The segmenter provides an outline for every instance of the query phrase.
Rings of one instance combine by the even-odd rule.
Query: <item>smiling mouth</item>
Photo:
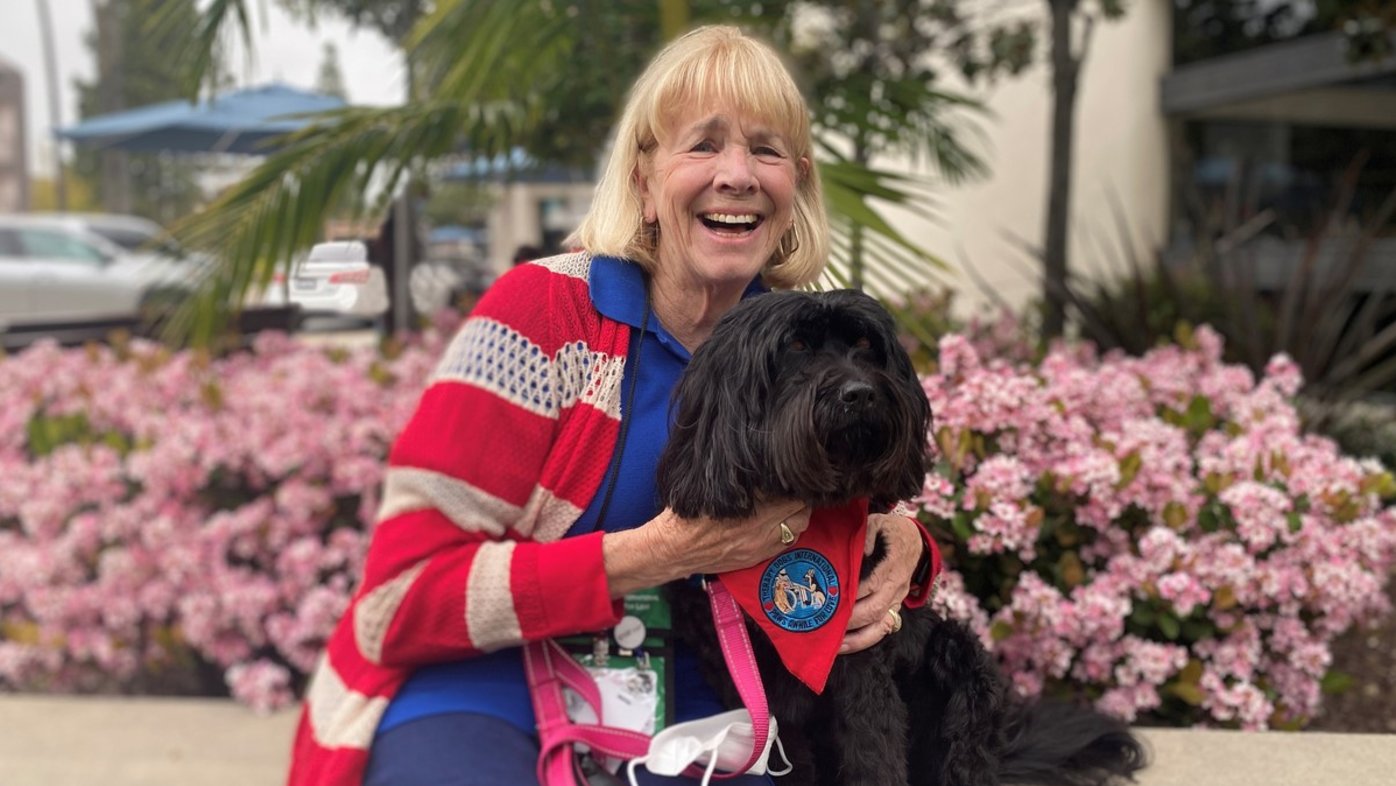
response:
[[[700,221],[709,229],[722,234],[741,235],[754,231],[764,220],[762,216],[750,213],[706,213],[699,216]]]

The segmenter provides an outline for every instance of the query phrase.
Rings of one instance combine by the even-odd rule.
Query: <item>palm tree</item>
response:
[[[347,203],[365,212],[364,194],[391,195],[431,161],[467,150],[478,156],[502,155],[521,145],[543,160],[593,161],[627,87],[651,55],[654,44],[694,23],[716,18],[752,23],[762,21],[736,0],[645,0],[618,12],[610,2],[497,2],[493,0],[440,0],[404,41],[414,81],[414,100],[392,108],[348,108],[327,113],[287,139],[249,175],[175,230],[182,242],[217,259],[196,300],[171,324],[198,343],[211,340],[228,315],[223,303],[240,302],[248,292],[268,286],[276,270],[315,242],[328,212]],[[829,145],[820,167],[837,236],[830,282],[846,283],[849,255],[861,248],[883,291],[923,284],[944,267],[941,262],[894,229],[873,204],[873,199],[929,215],[930,179],[876,170]],[[250,0],[213,0],[190,39],[196,74],[213,62],[219,38],[236,26],[250,43]],[[946,172],[974,159],[941,138],[931,147],[953,151],[943,159]],[[767,13],[786,4],[766,2]]]

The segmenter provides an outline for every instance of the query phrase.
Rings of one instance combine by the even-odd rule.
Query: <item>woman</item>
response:
[[[815,280],[827,254],[827,226],[811,148],[807,107],[774,52],[732,27],[694,30],[662,51],[634,86],[591,211],[570,241],[587,250],[513,268],[487,292],[444,356],[415,414],[392,449],[379,518],[360,587],[312,681],[297,736],[291,775],[293,784],[533,784],[538,743],[518,646],[527,641],[607,629],[618,622],[625,594],[677,579],[747,567],[777,555],[807,527],[809,511],[792,501],[770,501],[748,520],[692,522],[655,508],[654,467],[667,435],[668,398],[692,351],[740,298]],[[895,628],[899,604],[920,602],[909,581],[930,545],[922,529],[908,518],[883,515],[869,525],[891,543],[890,556],[864,586],[842,647],[847,653],[874,645]],[[722,711],[689,653],[675,654],[674,704],[678,721]]]

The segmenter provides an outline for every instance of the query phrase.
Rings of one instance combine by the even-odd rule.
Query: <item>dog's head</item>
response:
[[[892,318],[872,297],[847,290],[824,293],[774,292],[744,300],[719,322],[710,338],[696,352],[675,393],[673,427],[659,465],[658,484],[662,500],[683,517],[702,515],[723,518],[750,515],[759,499],[790,498],[825,507],[868,496],[876,510],[920,492],[924,481],[930,408],[908,356],[897,341]]]

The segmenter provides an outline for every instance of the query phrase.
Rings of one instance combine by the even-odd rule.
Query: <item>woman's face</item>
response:
[[[665,274],[678,275],[695,286],[745,285],[761,271],[793,223],[793,208],[798,179],[810,164],[807,159],[793,157],[790,142],[773,129],[730,110],[682,111],[670,125],[668,137],[660,142],[639,179],[645,220],[659,224],[658,263]]]

